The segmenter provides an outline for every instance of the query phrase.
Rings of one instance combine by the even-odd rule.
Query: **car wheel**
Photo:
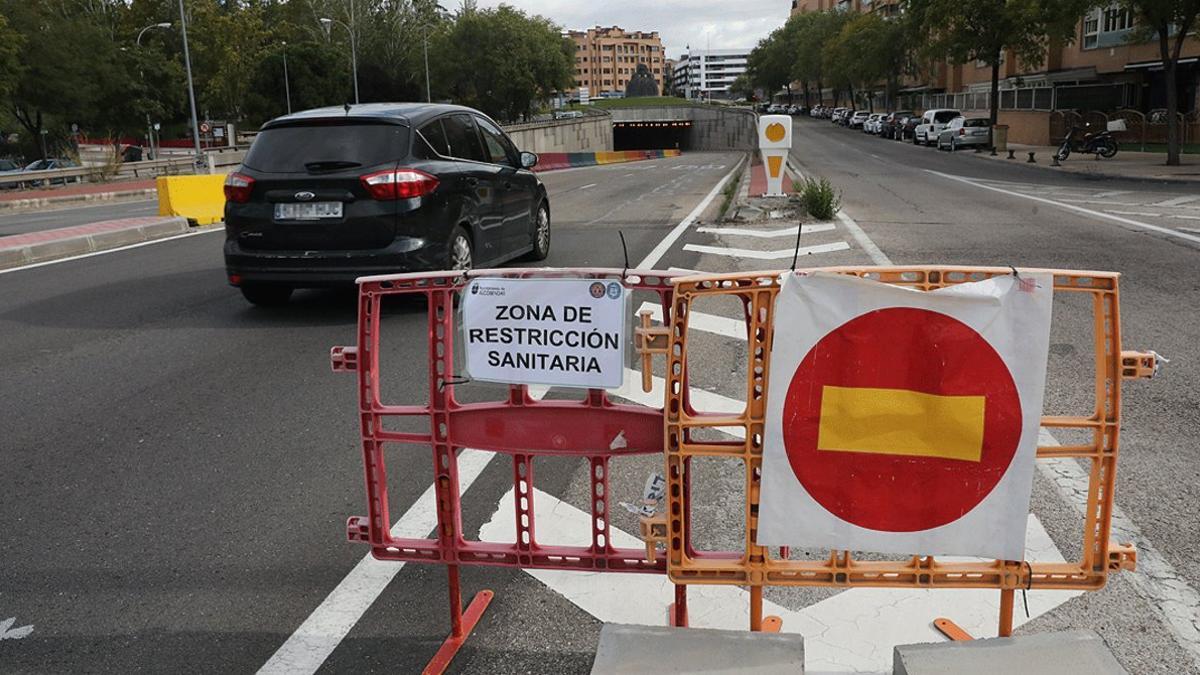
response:
[[[473,246],[469,235],[463,227],[459,226],[455,228],[449,243],[447,254],[447,270],[467,271],[473,268]]]
[[[951,152],[955,152],[958,150],[957,141],[953,138],[950,143],[950,148],[949,148]]]
[[[915,133],[914,134],[912,139],[914,145],[920,145],[919,141]]]
[[[239,286],[245,299],[256,306],[280,306],[285,304],[289,301],[294,289],[290,286],[275,284],[260,284],[250,283]]]
[[[540,261],[548,257],[550,247],[551,229],[549,208],[544,200],[539,205],[533,220],[532,237],[533,250],[527,256],[529,260]]]

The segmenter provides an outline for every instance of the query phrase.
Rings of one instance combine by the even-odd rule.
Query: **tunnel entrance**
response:
[[[691,149],[692,121],[667,121],[665,122],[613,122],[613,134],[614,150],[675,149],[686,151]]]

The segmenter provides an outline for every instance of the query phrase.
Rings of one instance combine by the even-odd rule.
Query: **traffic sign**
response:
[[[1021,560],[1047,361],[1052,280],[1048,275],[995,278],[927,292],[842,275],[792,274],[785,281],[777,301],[767,404],[758,543],[910,554],[974,555]]]
[[[205,134],[209,133],[211,129],[211,125],[207,122],[202,122],[199,127],[201,133],[205,133]]]

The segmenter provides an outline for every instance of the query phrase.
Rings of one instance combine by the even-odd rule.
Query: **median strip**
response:
[[[149,216],[97,222],[85,225],[48,230],[4,237],[0,237],[0,271],[58,259],[72,257],[186,233],[190,230],[186,218],[171,216]]]

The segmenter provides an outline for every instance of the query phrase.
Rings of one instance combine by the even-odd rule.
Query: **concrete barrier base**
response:
[[[964,673],[975,675],[1063,675],[1073,673],[1093,675],[1129,675],[1117,661],[1098,634],[1089,630],[1081,630],[1014,637],[925,644],[898,645],[894,649],[893,675],[953,675]]]
[[[602,629],[597,653],[593,664],[592,675],[640,675],[651,672],[657,675],[703,673],[707,675],[730,674],[762,674],[791,673],[803,675],[804,669],[804,644],[802,635],[791,634],[688,628],[674,628],[616,624],[605,624]]]
[[[10,236],[0,238],[0,270],[7,269],[100,251],[190,232],[187,220],[181,217],[140,217]]]

